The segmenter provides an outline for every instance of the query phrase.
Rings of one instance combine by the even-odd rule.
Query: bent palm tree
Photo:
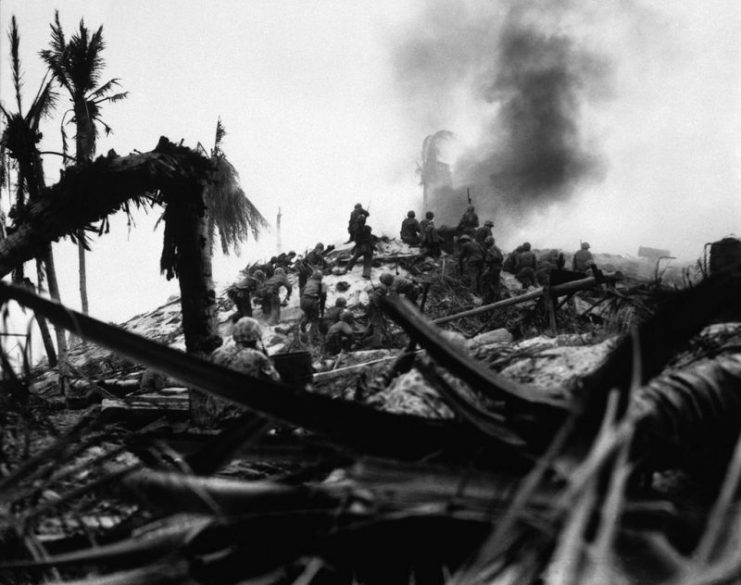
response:
[[[23,114],[21,91],[21,68],[19,54],[20,39],[16,21],[13,16],[9,36],[11,51],[11,63],[15,96],[18,112],[10,113],[4,106],[0,105],[0,110],[5,121],[5,128],[0,139],[0,146],[10,157],[16,161],[18,174],[15,204],[11,212],[17,226],[23,220],[26,212],[26,194],[30,203],[38,201],[45,186],[44,176],[40,153],[37,146],[42,137],[39,127],[41,119],[49,114],[56,102],[56,94],[52,91],[51,82],[44,80],[27,112]],[[38,265],[43,261],[51,297],[58,301],[60,297],[51,243],[48,242],[37,250],[37,273],[39,277],[38,287],[42,287],[41,276],[45,271]],[[57,347],[62,363],[66,352],[66,343],[64,331],[56,329]],[[15,265],[21,267],[16,274],[14,280],[23,281],[22,261]],[[55,363],[53,352],[49,351],[48,339],[44,339],[50,363]],[[46,326],[39,322],[43,336]]]
[[[115,102],[125,98],[128,92],[113,93],[115,87],[119,85],[118,79],[114,78],[100,85],[100,78],[104,65],[101,54],[105,46],[102,33],[102,26],[91,36],[82,19],[79,24],[79,30],[67,42],[56,10],[55,20],[51,27],[51,36],[50,49],[41,51],[40,55],[49,67],[54,77],[68,92],[73,106],[72,111],[74,115],[72,119],[76,125],[76,161],[78,165],[88,163],[92,160],[95,154],[98,131],[97,124],[102,125],[107,135],[111,132],[111,128],[101,120],[101,105],[105,102]],[[85,256],[86,246],[84,230],[77,232],[79,264],[79,276],[82,311],[87,314],[89,310],[86,281],[86,267]],[[67,152],[64,119],[62,123],[63,153]]]
[[[209,156],[215,167],[212,183],[207,187],[204,195],[208,217],[208,229],[212,247],[218,229],[222,253],[229,254],[230,249],[238,254],[241,242],[246,241],[251,233],[254,239],[258,238],[261,229],[267,227],[268,223],[252,202],[248,199],[240,185],[239,174],[222,150],[222,142],[226,132],[219,118],[216,128],[214,147]],[[205,153],[205,149],[199,144],[199,149]]]

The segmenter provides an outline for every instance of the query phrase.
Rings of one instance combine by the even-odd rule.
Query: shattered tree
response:
[[[140,154],[100,157],[85,167],[70,167],[65,170],[60,182],[44,190],[42,197],[28,205],[16,222],[15,229],[0,245],[0,276],[8,274],[15,266],[40,254],[50,242],[75,233],[119,210],[127,209],[130,202],[158,203],[165,206],[166,230],[161,269],[179,280],[186,347],[189,352],[206,353],[214,347],[216,338],[214,318],[215,300],[204,202],[203,191],[213,170],[210,162],[203,156],[185,147],[175,145],[162,136],[155,150]]]

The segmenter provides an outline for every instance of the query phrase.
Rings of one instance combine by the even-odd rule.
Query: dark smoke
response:
[[[554,3],[520,1],[500,18],[494,13],[482,21],[481,15],[458,13],[459,21],[449,21],[441,27],[439,17],[430,17],[431,28],[423,27],[426,35],[403,45],[402,51],[413,51],[417,68],[412,74],[414,84],[408,87],[416,103],[441,103],[445,93],[459,91],[464,83],[473,100],[491,105],[480,121],[485,139],[454,162],[453,185],[438,185],[432,192],[429,205],[444,222],[455,222],[467,204],[466,189],[470,188],[480,215],[497,215],[502,212],[521,223],[533,214],[569,199],[580,185],[601,178],[605,166],[597,150],[589,144],[590,136],[580,127],[582,104],[591,97],[601,93],[607,81],[609,68],[604,60],[582,47],[564,32],[554,33],[554,12],[546,9]],[[425,64],[425,56],[440,56],[439,39],[448,55],[443,63]],[[446,62],[455,67],[455,73],[440,71]],[[456,128],[441,116],[438,121],[456,133]],[[418,91],[426,89],[437,93],[433,100]],[[456,52],[450,38],[458,38],[462,47]],[[403,67],[399,72],[405,76],[411,72]],[[434,78],[425,83],[427,73],[432,73]],[[430,12],[435,16],[440,5]],[[446,112],[454,118],[456,112]]]

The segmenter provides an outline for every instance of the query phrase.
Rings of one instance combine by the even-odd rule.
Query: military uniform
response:
[[[403,220],[401,227],[400,234],[401,241],[415,247],[420,244],[421,240],[420,236],[421,232],[421,226],[419,221],[413,217],[408,217]]]
[[[280,270],[275,273],[272,277],[267,279],[262,289],[262,298],[261,303],[263,312],[263,316],[269,324],[274,325],[280,323],[280,313],[281,303],[279,293],[281,287],[286,288],[286,296],[285,300],[288,301],[292,293],[292,286],[288,280],[287,276]]]
[[[434,220],[425,220],[426,224],[424,230],[422,244],[422,252],[426,255],[436,258],[441,256],[440,237],[437,228],[435,227]]]
[[[589,249],[582,248],[576,252],[573,257],[572,266],[573,270],[579,272],[586,272],[588,268],[593,262],[593,256]]]
[[[458,228],[461,233],[466,235],[473,236],[476,230],[479,226],[479,219],[473,207],[474,206],[469,206],[459,222]]]
[[[393,294],[405,296],[410,302],[415,303],[418,297],[419,289],[417,285],[411,280],[401,277],[395,276],[389,291]]]
[[[365,220],[370,215],[368,211],[364,210],[360,204],[357,204],[351,213],[349,221],[348,230],[350,237],[349,242],[357,241],[356,237],[357,235],[358,229]]]
[[[480,244],[480,245],[484,245],[485,242],[488,237],[493,237],[492,231],[490,226],[485,224],[484,226],[477,228],[474,234],[474,241]]]
[[[500,297],[501,291],[501,275],[504,259],[502,251],[496,245],[492,244],[486,248],[484,263],[484,271],[482,275],[482,290],[483,302],[488,303],[495,302]]]
[[[319,335],[319,320],[320,316],[324,311],[326,301],[327,289],[326,285],[322,283],[321,277],[311,277],[307,282],[300,300],[300,306],[303,312],[303,316],[300,327],[302,331],[306,330],[307,324],[310,328],[310,332],[312,337]]]
[[[350,351],[354,335],[354,331],[351,325],[344,321],[338,321],[329,328],[326,338],[325,347],[326,351],[331,355],[335,355],[341,351]]]
[[[463,241],[459,258],[459,269],[462,275],[465,267],[465,272],[471,288],[474,293],[480,294],[481,288],[481,283],[480,281],[483,270],[485,252],[482,246],[476,242],[466,237]]]
[[[516,277],[523,287],[534,286],[536,283],[536,274],[535,272],[537,265],[535,254],[530,250],[529,246],[524,246],[521,252],[516,255],[514,268]]]
[[[370,280],[374,248],[375,248],[374,237],[372,234],[371,227],[366,225],[362,224],[355,234],[355,243],[356,241],[355,251],[347,266],[347,271],[351,271],[359,257],[363,255],[363,271],[362,276]]]

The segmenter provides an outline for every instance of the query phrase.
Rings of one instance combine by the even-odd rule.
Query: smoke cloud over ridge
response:
[[[452,185],[433,178],[434,185],[429,185],[427,207],[436,211],[442,222],[456,222],[466,204],[466,191],[469,187],[479,213],[495,215],[503,211],[522,224],[533,214],[570,198],[579,186],[602,177],[606,164],[589,133],[581,126],[582,104],[607,96],[610,82],[610,63],[571,34],[568,23],[575,13],[567,4],[541,1],[512,2],[481,9],[444,2],[435,3],[427,9],[417,33],[399,44],[395,62],[400,85],[414,104],[413,114],[430,135],[441,129],[434,125],[459,121],[473,135],[448,162],[452,167]],[[458,127],[446,128],[458,135]]]

